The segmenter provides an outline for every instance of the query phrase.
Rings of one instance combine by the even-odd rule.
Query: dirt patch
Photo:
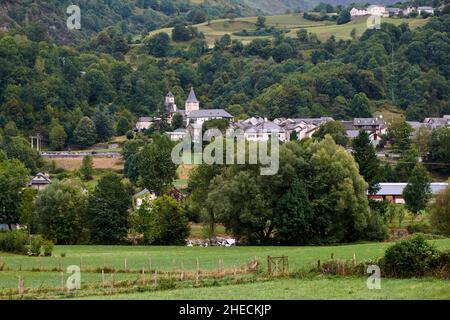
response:
[[[124,166],[124,162],[121,158],[103,157],[93,157],[93,164],[95,169],[106,169],[119,170],[123,170]],[[81,157],[77,157],[75,158],[55,158],[49,159],[55,161],[57,167],[62,169],[71,171],[78,170],[81,166],[83,158]]]

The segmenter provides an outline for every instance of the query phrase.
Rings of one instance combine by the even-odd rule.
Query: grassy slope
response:
[[[344,25],[338,25],[329,21],[318,22],[306,20],[301,15],[290,15],[277,15],[267,17],[267,25],[291,30],[287,35],[292,37],[296,37],[296,33],[299,28],[306,28],[309,32],[316,33],[321,40],[328,39],[332,34],[338,39],[350,39],[350,33],[354,27],[359,37],[367,28],[367,17],[362,17],[354,20]],[[245,29],[250,30],[256,29],[256,17],[247,17],[245,18],[238,18],[233,21],[226,19],[212,20],[209,25],[207,22],[201,24],[195,25],[199,31],[204,33],[209,46],[213,44],[215,40],[220,38],[224,35]],[[391,23],[397,25],[404,23],[408,23],[412,29],[423,25],[428,21],[425,19],[401,19],[383,18],[382,22]],[[238,39],[246,43],[257,38],[268,38],[266,37],[244,37],[232,35],[232,39]],[[162,32],[168,33],[170,36],[172,29],[170,28],[156,30],[149,34],[152,35]]]
[[[380,290],[368,290],[366,284],[366,278],[340,277],[326,277],[318,276],[313,278],[303,279],[285,279],[281,280],[229,286],[202,288],[193,288],[133,294],[96,297],[93,299],[114,299],[147,300],[171,299],[206,300],[210,299],[221,300],[231,300],[235,299],[246,300],[262,300],[269,299],[273,300],[334,299],[431,299],[450,299],[450,281],[446,280],[426,279],[382,279]]]

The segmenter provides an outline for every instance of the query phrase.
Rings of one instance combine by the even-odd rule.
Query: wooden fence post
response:
[[[153,280],[153,286],[156,287],[158,286],[158,275],[157,270],[155,270]]]
[[[124,262],[124,270],[126,274],[128,271],[127,257],[126,259],[125,257]]]
[[[141,275],[142,286],[145,286],[146,284],[145,273],[145,269],[143,266],[142,270]]]
[[[110,288],[112,292],[114,288],[114,273],[111,273],[110,276]]]
[[[105,286],[105,273],[103,268],[102,270],[102,288],[106,287]]]
[[[356,254],[357,253],[354,253],[353,258],[353,263],[355,267],[357,265]]]
[[[271,274],[271,256],[268,256],[267,260],[268,266],[268,273]]]
[[[18,291],[20,299],[23,300],[24,292],[24,281],[22,276],[19,276],[18,281]]]
[[[196,261],[197,264],[197,268],[195,278],[195,285],[198,286],[199,286],[200,271],[199,258],[197,258]]]
[[[183,281],[184,279],[184,264],[185,263],[181,262],[181,269],[180,280]]]
[[[64,274],[61,270],[60,274],[60,278],[61,290],[63,293],[65,290],[64,275]]]

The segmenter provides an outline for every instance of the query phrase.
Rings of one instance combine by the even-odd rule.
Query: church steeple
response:
[[[186,101],[185,106],[186,114],[188,114],[192,111],[199,110],[199,101],[198,101],[193,87],[192,86],[187,100]]]

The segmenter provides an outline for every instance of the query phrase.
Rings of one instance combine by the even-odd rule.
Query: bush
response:
[[[25,232],[21,231],[9,231],[7,232],[0,232],[0,251],[13,253],[24,254],[27,252],[26,246],[28,242],[28,236]]]
[[[30,255],[35,256],[40,256],[41,252],[41,248],[44,242],[44,239],[39,235],[35,236],[34,235],[31,239],[30,248],[29,253],[30,251]]]
[[[418,277],[426,275],[435,268],[437,259],[439,259],[440,253],[435,247],[427,242],[423,236],[419,235],[411,239],[402,241],[392,246],[387,249],[381,263],[384,268],[384,272],[389,276],[404,278],[407,277]]]
[[[417,233],[421,233],[428,234],[432,233],[432,229],[430,225],[426,222],[424,221],[420,221],[418,222],[414,222],[407,226],[407,229],[410,234]]]
[[[50,240],[46,240],[45,242],[44,240],[43,246],[44,256],[49,257],[53,254],[52,253],[54,247],[54,243]]]

